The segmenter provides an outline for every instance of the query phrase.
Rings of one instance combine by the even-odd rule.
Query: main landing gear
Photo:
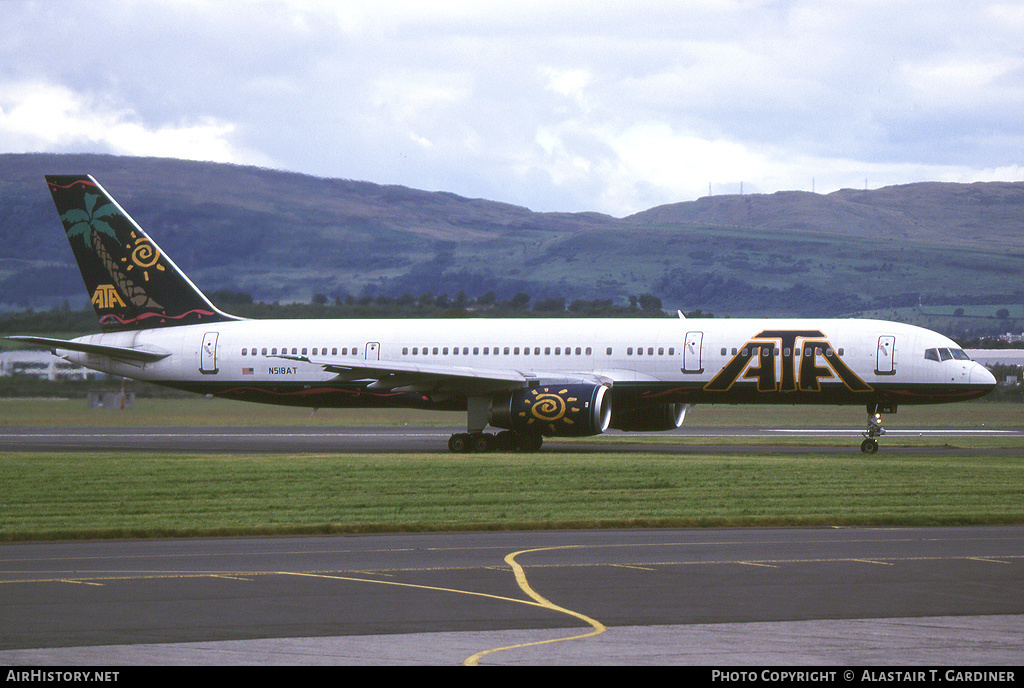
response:
[[[871,454],[877,453],[879,446],[878,442],[876,438],[884,435],[886,431],[882,426],[882,421],[881,416],[883,412],[891,413],[895,413],[895,406],[891,407],[883,407],[880,405],[868,405],[868,411],[869,415],[867,424],[867,428],[863,435],[866,439],[861,443],[861,452]]]
[[[540,434],[506,431],[498,432],[496,435],[482,432],[452,434],[447,445],[452,453],[485,453],[495,451],[535,452],[539,451],[543,443],[543,438]]]

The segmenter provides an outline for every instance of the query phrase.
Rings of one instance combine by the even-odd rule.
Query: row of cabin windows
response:
[[[531,347],[509,347],[482,347],[482,355],[532,355],[553,355],[592,355],[592,347],[574,347]],[[402,355],[448,355],[450,350],[452,355],[460,355],[459,347],[426,347],[405,347],[402,351]],[[628,347],[626,351],[627,355],[645,355],[644,347]],[[646,356],[655,356],[655,347],[646,347]],[[470,347],[461,347],[461,355],[470,355]],[[481,355],[481,347],[472,347],[472,355]],[[658,347],[657,355],[665,355],[666,351],[665,347]],[[675,355],[675,348],[671,347],[667,349],[668,355]],[[610,346],[606,351],[606,355],[613,355],[613,350]]]
[[[251,349],[242,347],[241,356],[272,355],[278,355],[278,348],[274,347],[269,349],[266,346],[261,349],[254,347]],[[342,355],[348,355],[349,349],[346,347],[340,348],[335,347],[330,349],[330,355]],[[328,347],[313,347],[310,355],[328,355]],[[293,346],[290,350],[291,355],[307,355],[307,347],[298,348]],[[280,354],[289,354],[289,347],[280,347]],[[354,356],[358,355],[358,347],[353,347],[350,353]]]
[[[449,355],[470,354],[470,347],[433,347],[403,347],[402,355]],[[531,347],[509,347],[482,347],[482,355],[531,355]],[[543,355],[591,355],[593,349],[578,347],[543,347]],[[278,348],[254,348],[241,350],[241,355],[278,355]],[[762,346],[741,349],[731,348],[731,355],[755,356],[761,354]],[[626,355],[655,355],[655,347],[627,347]],[[944,360],[951,356],[949,349],[931,349],[926,352],[926,358],[938,360],[937,356],[941,352]],[[834,354],[832,348],[814,347],[813,352],[819,355],[823,354],[828,357]],[[330,355],[349,356],[349,348],[330,348]],[[291,355],[307,355],[307,347],[291,347],[290,351]],[[310,355],[328,355],[328,347],[313,347]],[[778,347],[762,347],[767,349],[763,355],[779,355],[780,351]],[[953,358],[966,358],[962,351],[954,350]],[[809,346],[802,351],[804,356],[811,356],[813,350]],[[481,355],[481,347],[472,347],[472,355]],[[532,355],[541,355],[541,347],[532,347]],[[657,355],[662,356],[666,354],[665,347],[657,347]],[[289,354],[289,347],[280,347],[280,354]],[[358,356],[359,347],[352,347],[351,356]],[[675,347],[668,347],[667,354],[671,356],[675,355]],[[721,356],[729,355],[727,347],[721,349]],[[786,348],[783,352],[783,356],[790,356],[790,349]],[[795,356],[801,356],[801,348],[795,348]],[[839,356],[844,356],[844,348],[839,348],[837,352]],[[606,355],[613,355],[613,350],[610,346],[606,351]]]
[[[470,355],[470,347],[431,347],[404,347],[401,355],[449,355],[449,351],[453,355]],[[531,355],[531,347],[505,347],[482,347],[482,355]],[[543,355],[569,355],[592,355],[592,348],[573,347],[553,347],[543,347]],[[481,355],[481,347],[472,347],[472,355]],[[532,355],[541,355],[541,347],[532,347]],[[612,349],[608,349],[609,355]]]
[[[739,353],[743,356],[773,355],[778,356],[780,352],[780,348],[767,346],[763,347],[754,346],[749,349],[745,348],[739,351],[736,347],[731,349],[731,355],[735,355]],[[840,356],[844,355],[844,348],[839,348],[835,353],[831,347],[805,347],[802,352],[799,347],[792,351],[794,355],[798,356],[802,355],[809,358],[813,353],[817,355],[823,354],[827,357],[832,357],[836,352]],[[787,347],[782,352],[784,356],[789,357],[791,354],[791,349]],[[720,352],[722,356],[728,355],[727,348],[723,347]]]

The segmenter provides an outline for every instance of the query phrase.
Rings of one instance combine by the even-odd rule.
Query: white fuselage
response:
[[[958,356],[925,357],[928,350],[960,351],[956,344],[942,335],[914,326],[875,320],[741,319],[476,319],[420,320],[249,320],[92,335],[75,341],[167,352],[169,356],[154,362],[132,362],[86,353],[57,350],[63,358],[103,372],[228,397],[264,402],[314,406],[358,406],[380,404],[382,395],[371,392],[380,375],[359,376],[359,365],[433,371],[439,374],[387,389],[389,403],[400,403],[395,390],[416,392],[419,405],[467,394],[464,377],[458,385],[442,374],[445,368],[486,378],[477,386],[478,393],[527,385],[532,381],[596,380],[611,387],[619,404],[690,403],[937,403],[981,396],[995,384],[985,367]],[[487,382],[496,371],[525,381]],[[353,372],[339,376],[338,367],[351,363]],[[332,403],[331,389],[347,390]]]

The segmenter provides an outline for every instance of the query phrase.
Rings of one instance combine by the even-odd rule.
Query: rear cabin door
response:
[[[216,374],[218,371],[216,357],[218,334],[217,332],[209,332],[204,334],[200,352],[200,372],[204,374]]]

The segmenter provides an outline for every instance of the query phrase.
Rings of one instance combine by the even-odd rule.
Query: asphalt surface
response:
[[[417,427],[349,427],[327,428],[263,427],[210,427],[106,428],[0,427],[0,451],[127,451],[236,453],[317,452],[347,452],[370,453],[405,452],[421,453],[447,451],[447,441],[453,432],[463,432],[465,428]],[[566,442],[555,438],[546,440],[543,451],[624,451],[639,450],[664,453],[735,452],[738,448],[729,441],[757,439],[757,452],[777,452],[860,453],[861,429],[730,427],[715,428],[685,427],[671,432],[652,433],[647,436],[663,440],[675,437],[686,439],[685,443],[623,443],[624,439],[645,437],[642,433],[609,432],[599,436]],[[1010,428],[991,429],[905,428],[889,430],[880,440],[882,455],[888,450],[887,440],[910,437],[946,438],[955,444],[949,447],[899,448],[902,453],[922,452],[964,454],[991,453],[1020,453],[1020,448],[964,448],[955,446],[956,438],[964,437],[1024,438],[1024,427]],[[825,446],[812,441],[821,438],[837,439],[835,446]],[[809,440],[807,446],[792,443],[793,438]]]
[[[1024,526],[954,528],[703,529],[463,533],[32,543],[0,544],[0,663],[9,665],[258,664],[522,664],[858,665],[1020,665],[1024,656]]]

